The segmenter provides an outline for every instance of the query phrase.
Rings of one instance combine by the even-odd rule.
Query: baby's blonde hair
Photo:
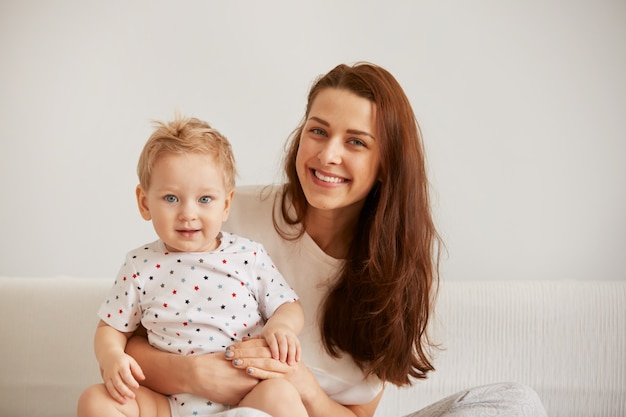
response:
[[[150,187],[152,169],[158,157],[164,153],[171,153],[180,154],[193,153],[212,156],[222,169],[224,185],[228,193],[235,188],[236,166],[231,145],[225,136],[205,122],[196,118],[181,116],[177,115],[174,120],[168,123],[158,121],[154,122],[155,130],[145,144],[140,156],[137,167],[137,173],[141,187],[146,190]]]

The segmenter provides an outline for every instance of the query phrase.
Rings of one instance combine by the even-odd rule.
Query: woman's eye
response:
[[[366,146],[365,142],[362,141],[358,139],[352,139],[348,142],[354,145],[364,147]]]
[[[320,135],[326,135],[326,133],[323,129],[317,128],[312,128],[311,131],[313,134]]]
[[[172,195],[166,195],[164,198],[165,201],[172,203],[174,203],[178,201],[178,198],[176,196]]]
[[[204,196],[199,199],[199,202],[204,204],[208,203],[212,201],[212,198],[209,196]]]

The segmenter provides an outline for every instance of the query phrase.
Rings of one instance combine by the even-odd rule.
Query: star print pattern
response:
[[[297,296],[275,267],[261,244],[223,231],[220,248],[210,253],[168,253],[162,241],[158,240],[129,252],[114,284],[99,311],[100,318],[119,331],[130,332],[135,330],[141,322],[148,331],[150,343],[163,350],[184,354],[207,353],[222,349],[244,337],[258,334],[263,323],[282,303],[296,300]]]
[[[245,337],[258,335],[263,324],[282,303],[296,301],[298,297],[276,268],[261,244],[233,234],[222,232],[221,244],[215,251],[202,253],[168,252],[162,241],[158,240],[130,251],[113,285],[98,312],[98,316],[112,327],[122,332],[133,332],[141,323],[147,330],[150,344],[162,350],[185,355],[201,354],[220,351]],[[213,413],[222,405],[203,401],[191,401],[187,394],[176,395],[178,406],[188,409],[184,414],[193,415],[193,411],[188,410],[190,405],[204,404]]]

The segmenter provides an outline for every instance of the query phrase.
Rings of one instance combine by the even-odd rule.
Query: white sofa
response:
[[[451,281],[442,283],[434,330],[443,347],[435,363],[437,370],[429,379],[404,389],[388,388],[376,416],[398,417],[466,387],[502,381],[514,381],[529,385],[537,391],[551,417],[596,417],[626,416],[626,280],[616,281]],[[74,417],[76,400],[83,388],[100,380],[92,348],[92,337],[97,320],[95,312],[112,280],[85,277],[23,278],[0,277],[0,413],[0,417]]]

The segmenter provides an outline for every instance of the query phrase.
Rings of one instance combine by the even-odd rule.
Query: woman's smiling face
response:
[[[375,123],[376,111],[374,103],[351,92],[343,89],[328,88],[319,92],[313,101],[299,141],[299,146],[296,158],[296,170],[306,198],[311,207],[327,210],[354,209],[358,212],[370,190],[378,179],[380,167],[380,145]]]

